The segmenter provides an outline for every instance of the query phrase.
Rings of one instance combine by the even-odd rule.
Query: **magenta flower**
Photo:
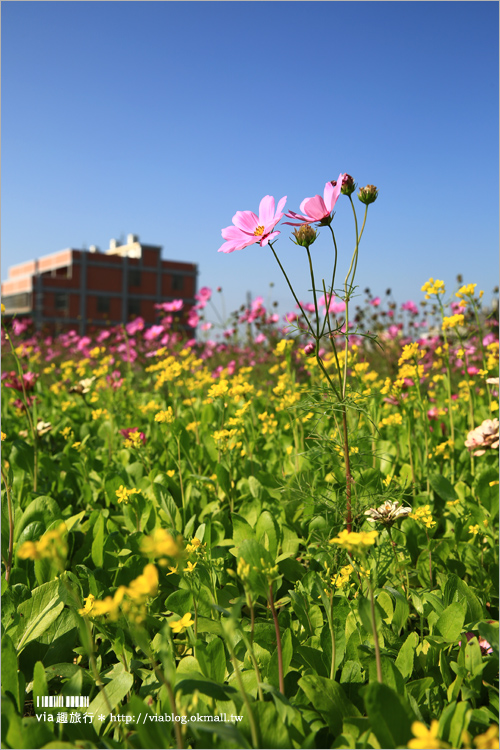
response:
[[[311,198],[304,199],[300,205],[301,215],[292,211],[286,213],[286,217],[293,219],[293,222],[283,222],[292,226],[299,226],[316,222],[327,224],[331,222],[333,209],[340,195],[344,176],[341,172],[335,185],[330,181],[325,184],[324,193],[324,197],[317,195]]]
[[[145,434],[136,427],[131,427],[133,428],[128,428],[119,430],[120,434],[127,440],[129,439],[131,433],[137,433],[143,445],[147,444],[146,443],[146,439]]]
[[[259,216],[250,211],[238,211],[233,217],[233,226],[224,228],[221,233],[226,242],[219,248],[218,252],[230,253],[258,242],[262,247],[266,245],[280,233],[278,231],[274,232],[274,228],[283,216],[282,210],[286,202],[287,196],[283,197],[279,202],[275,214],[275,204],[274,197],[267,195],[261,201],[259,207]]]

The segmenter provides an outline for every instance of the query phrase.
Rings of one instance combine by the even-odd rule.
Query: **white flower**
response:
[[[473,456],[482,456],[486,451],[486,449],[497,449],[499,446],[499,420],[495,418],[492,420],[484,420],[481,425],[468,433],[465,443],[465,447],[469,449],[477,448],[480,450],[474,450]]]
[[[364,512],[369,517],[369,521],[374,523],[379,522],[389,526],[391,526],[397,519],[405,517],[411,513],[411,507],[399,507],[399,501],[391,502],[392,501],[387,501],[375,509],[372,508]]]

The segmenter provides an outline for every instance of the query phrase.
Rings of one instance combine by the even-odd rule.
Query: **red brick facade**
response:
[[[91,327],[124,323],[135,317],[141,316],[148,325],[158,322],[159,313],[153,305],[175,299],[184,300],[183,320],[195,301],[197,274],[196,264],[161,259],[161,246],[142,245],[136,236],[129,235],[126,244],[118,246],[113,239],[107,252],[68,249],[11,267],[8,272],[8,279],[2,283],[2,299],[7,315],[31,315],[37,329],[58,329],[77,328],[82,336]]]

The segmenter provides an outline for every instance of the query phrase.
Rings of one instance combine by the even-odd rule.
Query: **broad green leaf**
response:
[[[10,696],[15,703],[20,713],[22,712],[19,690],[18,667],[17,655],[12,640],[8,635],[3,635],[1,642],[2,685],[2,691],[5,695],[10,694]]]
[[[419,640],[417,634],[414,632],[408,635],[400,650],[395,663],[397,667],[402,675],[406,683],[413,671],[413,667],[415,651]]]
[[[123,672],[108,683],[100,690],[98,694],[90,704],[87,712],[94,715],[93,725],[98,733],[103,723],[99,716],[104,715],[108,719],[110,711],[114,710],[130,690],[134,681],[133,675],[128,672]]]
[[[14,542],[18,541],[21,534],[26,527],[37,522],[43,526],[43,532],[53,521],[61,519],[61,512],[59,507],[55,500],[47,496],[39,496],[30,502],[30,503],[16,522],[14,532]]]
[[[371,728],[382,748],[390,749],[394,748],[405,747],[412,737],[411,724],[415,720],[415,716],[407,703],[392,689],[386,685],[374,682],[363,688],[362,693]]]
[[[433,489],[442,500],[446,501],[452,501],[458,499],[455,491],[449,480],[441,474],[431,474],[429,478],[430,483]]]
[[[91,556],[95,566],[99,568],[103,566],[104,554],[104,534],[105,520],[103,515],[99,515],[96,520],[93,530],[93,538]]]
[[[458,602],[454,602],[445,609],[439,617],[435,625],[435,630],[448,642],[455,642],[459,637],[462,632],[467,608],[467,601],[465,597]]]
[[[310,701],[315,710],[321,714],[334,734],[336,735],[341,732],[343,720],[352,717],[359,717],[360,713],[351,701],[348,700],[341,685],[333,680],[316,675],[309,674],[301,678],[298,683]]]
[[[35,640],[47,630],[58,617],[64,607],[64,602],[59,591],[60,581],[56,580],[45,584],[33,590],[31,598],[19,605],[18,612],[22,616],[16,633],[15,644],[19,653],[30,641]]]
[[[41,697],[49,694],[44,666],[41,661],[37,661],[34,668],[33,679],[33,698],[35,710],[37,710],[42,704]]]

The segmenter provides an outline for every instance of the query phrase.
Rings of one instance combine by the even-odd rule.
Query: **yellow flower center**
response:
[[[259,225],[255,230],[254,232],[254,236],[262,236],[264,232],[264,227],[263,225]]]

